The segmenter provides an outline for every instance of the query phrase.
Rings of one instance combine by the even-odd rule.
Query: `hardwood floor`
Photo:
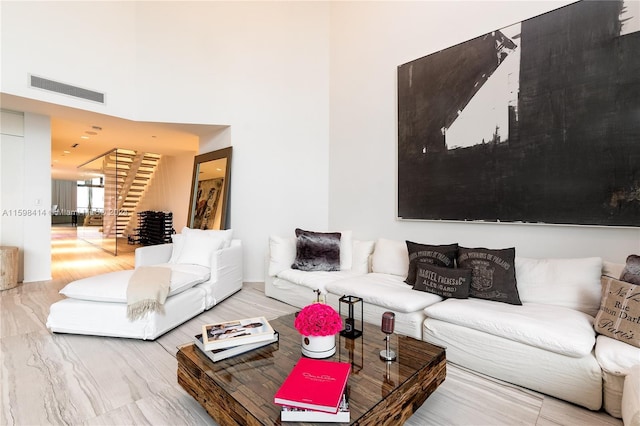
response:
[[[21,284],[13,289],[0,292],[0,425],[212,425],[216,424],[196,402],[177,385],[175,354],[179,345],[189,342],[203,323],[257,315],[273,318],[298,309],[264,296],[263,283],[245,283],[243,290],[206,312],[153,341],[145,341],[50,333],[45,326],[50,305],[63,297],[57,293],[65,284],[73,280],[109,271],[132,268],[134,259],[133,252],[123,253],[116,257],[75,238],[73,230],[56,226],[52,231],[53,280]],[[593,412],[551,397],[489,378],[450,364],[447,368],[447,379],[406,424],[411,426],[434,425],[622,425],[621,421],[601,412]]]

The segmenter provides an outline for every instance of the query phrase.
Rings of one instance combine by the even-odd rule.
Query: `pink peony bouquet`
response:
[[[295,319],[294,326],[303,336],[323,336],[334,335],[342,330],[342,320],[338,312],[329,305],[321,303],[314,303],[304,307],[298,314]]]

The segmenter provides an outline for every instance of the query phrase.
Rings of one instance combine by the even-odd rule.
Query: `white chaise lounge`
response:
[[[232,231],[201,231],[184,228],[181,234],[173,235],[173,243],[137,248],[135,254],[135,268],[142,266],[163,266],[171,269],[171,285],[162,312],[152,312],[140,319],[132,321],[127,318],[127,284],[135,270],[113,272],[71,282],[59,292],[67,297],[51,305],[46,326],[53,332],[130,338],[153,340],[200,313],[211,308],[242,288],[242,246],[240,240],[232,240]]]

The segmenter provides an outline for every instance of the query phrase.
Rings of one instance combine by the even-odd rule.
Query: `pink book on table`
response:
[[[300,358],[274,396],[274,402],[279,405],[303,408],[314,410],[337,413],[339,405],[347,383],[351,367],[350,363],[321,360],[309,358]]]

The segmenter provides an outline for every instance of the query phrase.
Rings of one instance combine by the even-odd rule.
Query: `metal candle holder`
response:
[[[385,344],[385,350],[380,351],[380,358],[386,361],[393,361],[397,358],[396,353],[392,350],[390,348],[390,334],[387,334],[384,339],[386,343]]]
[[[343,295],[339,300],[340,304],[339,308],[341,317],[343,314],[342,312],[344,304],[347,312],[347,317],[345,320],[345,327],[339,334],[343,336],[352,339],[358,338],[363,335],[363,305],[362,298],[348,295]],[[359,311],[359,319],[355,315],[357,311],[356,308],[359,303],[360,308]]]

